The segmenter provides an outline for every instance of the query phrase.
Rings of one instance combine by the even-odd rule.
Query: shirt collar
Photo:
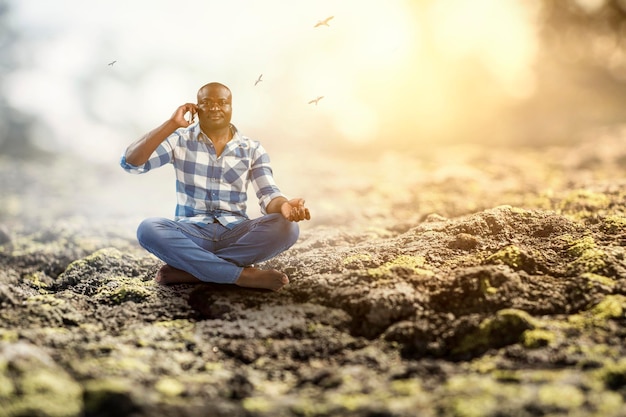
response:
[[[200,127],[199,121],[192,128],[192,137],[194,140],[209,143],[210,141],[209,137],[204,133]],[[229,143],[236,143],[241,142],[242,138],[237,128],[231,123],[230,126],[233,136]]]

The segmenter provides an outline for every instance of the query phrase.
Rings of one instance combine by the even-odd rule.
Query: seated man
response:
[[[144,248],[166,263],[158,272],[155,279],[162,284],[212,282],[235,284],[244,287],[260,288],[278,291],[290,281],[286,275],[276,270],[261,270],[252,265],[267,260],[290,248],[300,235],[297,222],[311,218],[302,198],[288,199],[283,196],[275,183],[268,155],[260,143],[244,136],[230,123],[232,114],[232,95],[229,88],[219,83],[209,83],[200,88],[197,94],[197,104],[187,103],[178,107],[171,118],[130,145],[121,158],[121,167],[130,173],[144,173],[169,163],[175,167],[177,204],[174,220],[163,218],[148,218],[139,225],[137,232],[138,241]],[[263,215],[256,219],[249,219],[246,213],[247,187],[250,182],[254,187]],[[185,120],[186,113],[191,114],[190,121]],[[198,123],[191,123],[197,113]]]

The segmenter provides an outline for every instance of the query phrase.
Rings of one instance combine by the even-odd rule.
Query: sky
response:
[[[25,43],[19,50],[20,70],[8,75],[6,82],[9,104],[36,120],[35,139],[42,147],[77,154],[88,159],[107,160],[117,159],[126,145],[166,120],[181,103],[194,102],[199,86],[214,80],[228,85],[233,93],[233,122],[244,134],[275,146],[302,147],[313,141],[377,146],[378,141],[408,136],[416,146],[434,136],[461,134],[476,124],[487,123],[500,104],[523,99],[534,93],[533,64],[537,54],[536,23],[537,3],[520,0],[395,0],[372,2],[353,0],[230,0],[151,1],[143,0],[9,0],[11,25]],[[327,26],[314,27],[317,22],[331,16]],[[308,102],[322,95],[317,105]],[[254,84],[262,73],[262,82]]]

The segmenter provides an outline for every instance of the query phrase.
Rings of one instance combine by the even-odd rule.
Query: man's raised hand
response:
[[[304,206],[305,200],[301,198],[297,198],[284,202],[281,206],[281,213],[287,220],[296,222],[304,220],[310,220],[310,214],[309,209]]]
[[[197,111],[197,105],[192,103],[185,103],[177,108],[170,119],[175,122],[179,127],[187,127],[193,123],[193,118]],[[188,112],[190,115],[189,120],[186,119],[185,116]]]

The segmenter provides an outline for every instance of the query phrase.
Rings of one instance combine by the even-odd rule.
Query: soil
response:
[[[305,197],[314,218],[301,226],[301,238],[290,250],[260,266],[285,271],[292,282],[278,293],[215,284],[160,286],[152,279],[162,263],[141,249],[133,236],[140,218],[173,208],[173,173],[164,171],[169,183],[123,173],[116,163],[101,165],[56,157],[33,161],[0,160],[0,416],[451,416],[460,417],[513,416],[626,416],[626,131],[616,128],[595,132],[574,145],[537,148],[469,145],[432,146],[417,153],[391,151],[374,155],[306,155],[306,159],[276,152],[273,158],[277,179],[291,195]]]

